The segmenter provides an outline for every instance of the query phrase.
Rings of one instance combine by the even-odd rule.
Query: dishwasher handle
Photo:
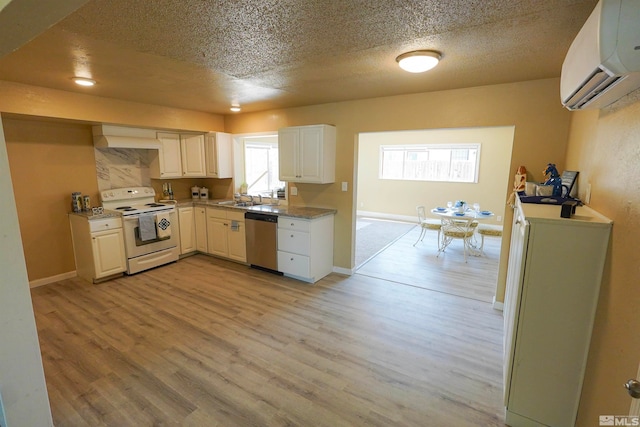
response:
[[[270,215],[261,213],[247,212],[245,214],[245,220],[251,220],[268,222],[272,223],[276,223],[278,222],[277,218],[279,217],[276,215]]]

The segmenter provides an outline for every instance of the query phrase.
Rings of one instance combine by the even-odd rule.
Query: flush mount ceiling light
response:
[[[436,51],[424,50],[417,50],[399,55],[396,60],[401,68],[406,71],[413,73],[419,73],[427,71],[435,67],[441,58],[441,53]]]
[[[235,112],[239,112],[241,111],[241,107],[236,105],[234,105],[230,107],[230,111]]]
[[[72,80],[77,84],[81,86],[85,86],[88,87],[96,85],[96,81],[91,79],[79,77],[74,77]]]

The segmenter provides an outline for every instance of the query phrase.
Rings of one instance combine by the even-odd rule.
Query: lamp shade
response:
[[[435,67],[441,58],[441,54],[439,52],[426,50],[420,50],[416,51],[408,52],[398,56],[396,60],[401,68],[406,71],[413,73],[419,73],[427,71]]]

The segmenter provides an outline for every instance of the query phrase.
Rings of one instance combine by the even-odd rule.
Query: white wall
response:
[[[2,272],[0,288],[0,392],[3,397],[7,426],[53,426],[49,404],[28,281],[9,166],[3,127],[0,119],[0,193],[4,199],[0,206],[0,268]]]

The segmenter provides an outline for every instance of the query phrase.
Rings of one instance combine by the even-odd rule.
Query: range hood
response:
[[[140,149],[160,149],[162,145],[159,139],[157,139],[155,130],[151,129],[132,128],[105,124],[93,126],[93,134],[94,146],[100,148],[117,148]]]

